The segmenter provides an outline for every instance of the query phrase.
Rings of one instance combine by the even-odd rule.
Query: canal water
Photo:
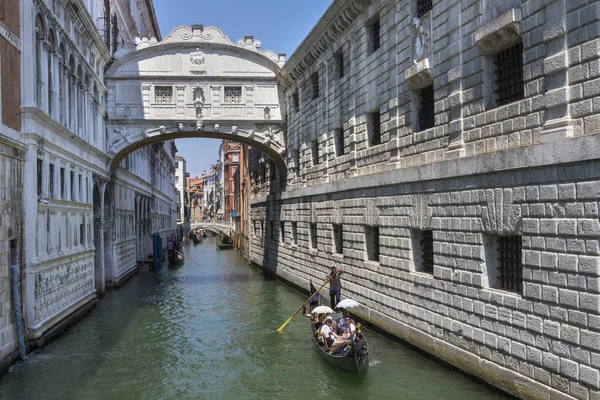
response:
[[[208,238],[203,244],[186,246],[187,260],[184,266],[164,268],[158,275],[143,270],[120,289],[106,293],[91,313],[41,350],[30,354],[26,362],[17,363],[0,380],[0,399],[121,399],[342,399],[413,399],[476,400],[507,399],[503,395],[469,379],[455,370],[446,368],[404,346],[364,328],[370,347],[369,366],[364,374],[357,376],[341,372],[321,358],[309,333],[306,318],[299,314],[279,334],[274,331],[307,299],[301,293],[273,279],[265,279],[260,271],[244,262],[234,250],[216,251],[214,238]]]

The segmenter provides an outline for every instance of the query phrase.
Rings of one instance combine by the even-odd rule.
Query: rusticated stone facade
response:
[[[302,288],[322,279],[332,263],[345,270],[342,295],[361,302],[357,315],[456,366],[519,397],[529,399],[600,399],[600,156],[600,129],[597,105],[600,58],[599,1],[392,1],[336,0],[279,73],[279,79],[286,92],[288,123],[286,137],[288,175],[282,192],[268,179],[261,180],[260,163],[254,172],[251,232],[252,260]]]

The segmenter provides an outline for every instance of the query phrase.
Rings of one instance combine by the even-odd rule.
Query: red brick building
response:
[[[223,140],[223,148],[224,156],[223,160],[224,164],[223,168],[224,178],[224,186],[223,190],[224,198],[223,202],[224,206],[224,220],[229,222],[233,221],[232,212],[235,212],[235,204],[234,199],[236,191],[234,180],[234,175],[239,167],[239,156],[241,145],[236,142],[231,142],[227,140]]]

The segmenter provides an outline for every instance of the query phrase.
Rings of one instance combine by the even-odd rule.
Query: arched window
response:
[[[50,30],[48,36],[48,83],[47,87],[48,91],[48,114],[52,117],[56,119],[57,117],[57,82],[56,59],[56,38],[53,30]]]
[[[66,79],[67,75],[67,62],[64,45],[61,43],[59,48],[58,57],[58,71],[57,75],[58,79],[58,92],[59,114],[59,122],[64,126],[68,126],[68,114],[66,109],[68,88],[65,81],[69,81]]]
[[[68,89],[67,103],[69,122],[68,126],[71,131],[75,133],[75,109],[76,105],[75,78],[75,62],[72,54],[69,58],[69,70],[67,83]]]
[[[43,91],[44,86],[43,73],[46,69],[45,64],[44,67],[42,58],[43,52],[43,43],[45,39],[45,29],[44,22],[41,16],[38,15],[36,19],[35,34],[36,34],[35,57],[35,92],[36,104],[39,108],[43,108]]]

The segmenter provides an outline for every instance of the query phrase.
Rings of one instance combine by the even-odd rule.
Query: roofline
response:
[[[155,36],[158,41],[161,41],[162,39],[161,33],[158,24],[156,14],[153,3],[153,0],[146,0],[146,2],[150,16],[150,21],[155,32]]]

